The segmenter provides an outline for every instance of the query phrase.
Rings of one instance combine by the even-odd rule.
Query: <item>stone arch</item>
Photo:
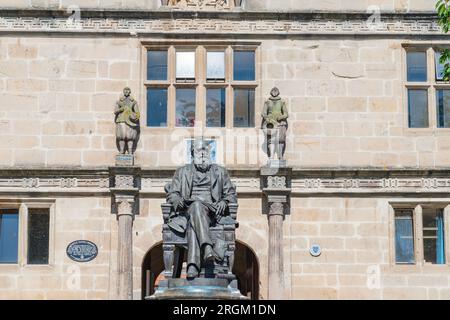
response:
[[[244,231],[241,236],[237,235],[235,264],[233,270],[238,279],[239,288],[243,294],[254,300],[261,298],[260,287],[261,265],[258,251],[264,250],[265,246],[264,238],[248,227],[243,227]],[[162,241],[160,241],[152,244],[143,257],[141,265],[141,298],[144,299],[145,297],[154,293],[156,283],[164,269]]]

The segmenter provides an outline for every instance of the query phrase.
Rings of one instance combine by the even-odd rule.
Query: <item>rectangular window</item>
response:
[[[412,128],[424,128],[428,127],[429,123],[428,114],[428,91],[423,89],[408,89],[408,105],[409,127]]]
[[[208,51],[207,54],[207,80],[210,81],[215,81],[224,82],[225,80],[225,53],[223,52],[214,52]]]
[[[255,81],[256,76],[255,75],[255,51],[234,51],[233,65],[234,77],[234,81]]]
[[[196,89],[191,88],[187,89],[183,89],[177,88],[176,91],[176,127],[194,127],[195,123],[196,95]]]
[[[423,236],[424,258],[425,262],[428,262],[434,264],[445,264],[445,250],[444,231],[443,210],[439,209],[428,209],[424,208],[422,217],[423,221]]]
[[[414,244],[413,221],[413,209],[395,209],[395,251],[396,263],[401,264],[415,264]]]
[[[167,127],[167,88],[147,88],[147,126],[152,127]]]
[[[234,89],[234,127],[255,127],[255,89]]]
[[[18,263],[18,235],[19,219],[18,210],[12,209],[0,209],[0,263]]]
[[[147,51],[147,80],[167,80],[168,54],[167,50],[165,51],[155,51]]]
[[[195,82],[195,52],[176,52],[176,77],[177,81],[182,82]]]
[[[206,115],[207,127],[225,127],[225,104],[226,106],[225,95],[226,91],[224,87],[219,89],[207,89]]]
[[[407,82],[427,82],[427,52],[407,52]]]
[[[28,264],[48,264],[49,256],[49,209],[29,209],[28,218],[28,260],[27,258]]]
[[[450,89],[448,90],[437,90],[436,93],[437,112],[437,116],[438,128],[450,128]]]
[[[257,47],[260,43],[247,44],[234,48],[232,44],[222,45],[198,42],[190,44],[186,43],[163,44],[167,48],[163,50],[159,44],[148,44],[145,54],[147,75],[143,72],[143,80],[146,93],[146,126],[152,128],[171,127],[193,127],[197,116],[201,120],[202,126],[208,127],[222,128],[235,126],[240,127],[255,127],[255,93],[258,88],[256,67]]]

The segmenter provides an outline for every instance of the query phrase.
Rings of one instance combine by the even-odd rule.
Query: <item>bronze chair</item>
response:
[[[231,280],[235,278],[232,272],[234,262],[235,242],[235,231],[238,226],[236,220],[237,216],[238,204],[229,204],[228,209],[228,213],[231,218],[227,223],[223,224],[218,223],[210,227],[210,235],[215,248],[218,247],[223,249],[223,259],[215,261],[213,266],[206,267],[202,266],[201,277],[212,277],[229,279]],[[169,227],[168,223],[173,209],[171,204],[164,202],[161,206],[164,220],[163,229],[163,257],[165,269],[163,274],[167,279],[172,278],[179,278],[181,275],[183,262],[185,261],[185,253],[187,249],[187,232],[183,233],[178,232]],[[166,194],[172,188],[169,182],[165,187]]]

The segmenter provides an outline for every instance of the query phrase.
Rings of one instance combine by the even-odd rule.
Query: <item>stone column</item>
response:
[[[268,217],[269,234],[268,255],[268,282],[269,294],[268,296],[270,300],[279,300],[284,299],[284,293],[285,289],[284,280],[285,275],[284,271],[283,246],[283,223],[285,215],[289,213],[289,195],[291,190],[288,186],[290,183],[290,176],[291,170],[284,168],[274,172],[270,170],[261,170],[261,175],[264,180],[264,187],[263,191],[266,197],[267,205],[266,213]]]
[[[117,275],[117,279],[116,298],[120,300],[133,300],[133,262],[132,264],[133,254],[132,237],[134,216],[138,213],[139,185],[140,168],[136,167],[116,167],[110,168],[112,186],[111,191],[113,198],[112,212],[117,215],[118,226]]]

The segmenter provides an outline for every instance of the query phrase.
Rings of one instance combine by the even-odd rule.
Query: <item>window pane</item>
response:
[[[437,117],[438,127],[441,128],[449,128],[450,126],[450,90],[437,90],[436,96],[437,110]]]
[[[407,81],[414,82],[423,82],[427,81],[427,57],[426,52],[407,52]]]
[[[224,80],[225,78],[225,53],[223,52],[207,52],[207,79],[210,80]]]
[[[234,92],[234,127],[255,127],[255,116],[254,112],[255,104],[255,89],[236,89]]]
[[[409,128],[424,128],[428,127],[428,94],[427,90],[417,89],[409,89],[408,92],[408,100],[409,122]]]
[[[425,261],[435,264],[445,264],[445,254],[444,231],[444,227],[443,214],[442,210],[438,209],[423,209],[423,234],[424,256]]]
[[[195,124],[195,116],[196,98],[196,94],[195,89],[176,89],[176,126],[183,127],[193,127]]]
[[[413,214],[412,210],[395,210],[395,241],[396,259],[396,263],[412,264],[415,262],[414,251],[413,226]]]
[[[255,81],[255,51],[234,51],[234,80],[241,81]]]
[[[49,216],[48,209],[33,209],[29,210],[28,225],[28,264],[48,264],[49,250]]]
[[[154,127],[167,127],[167,88],[147,88],[147,126]]]
[[[444,72],[444,64],[440,63],[441,52],[436,52],[435,55],[435,60],[436,76],[436,80],[443,80]]]
[[[0,263],[17,263],[18,259],[18,214],[17,210],[0,210]]]
[[[195,52],[177,52],[176,55],[176,76],[177,80],[194,80],[195,78]]]
[[[226,91],[224,87],[220,89],[207,89],[206,114],[206,121],[207,127],[225,127],[225,93]]]
[[[168,55],[167,51],[147,51],[147,80],[167,80],[167,67]]]

